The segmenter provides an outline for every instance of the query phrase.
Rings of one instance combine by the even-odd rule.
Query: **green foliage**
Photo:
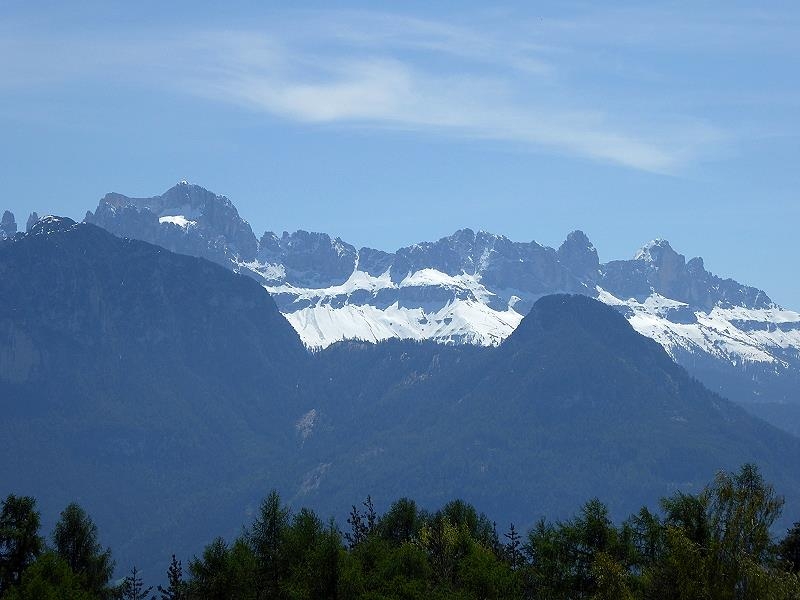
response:
[[[44,541],[39,535],[40,517],[35,508],[35,499],[27,496],[19,497],[11,494],[2,503],[2,508],[0,512],[0,596],[5,590],[20,582],[22,573],[43,551]]]
[[[184,600],[186,597],[186,585],[183,578],[182,564],[173,553],[170,565],[167,571],[167,578],[168,584],[166,589],[159,584],[157,588],[160,596],[159,600]]]
[[[222,538],[218,538],[206,547],[201,558],[194,558],[189,564],[190,579],[186,587],[186,598],[201,600],[247,600],[266,597],[261,590],[263,583],[256,577],[259,569],[258,561],[249,544],[243,539],[236,540],[230,548]]]
[[[784,500],[776,495],[773,487],[765,482],[755,466],[747,463],[737,474],[718,473],[713,483],[703,494],[708,497],[711,540],[709,553],[712,597],[720,599],[737,599],[761,598],[756,582],[761,579],[760,565],[766,565],[773,553],[769,530],[781,511]]]
[[[508,541],[504,549],[506,558],[512,569],[516,569],[521,566],[522,560],[521,541],[521,537],[517,531],[513,523],[511,523],[509,531],[503,535]]]
[[[345,537],[351,549],[357,546],[366,539],[375,530],[377,523],[377,517],[371,497],[367,496],[366,500],[362,503],[365,509],[363,513],[353,504],[347,523],[350,527],[350,532],[345,533]]]
[[[800,522],[796,522],[788,532],[786,536],[780,543],[778,549],[780,559],[788,566],[792,573],[800,573]]]
[[[148,600],[148,595],[152,591],[152,586],[145,588],[143,581],[136,566],[131,569],[131,574],[127,576],[123,581],[118,592],[119,600]]]
[[[283,560],[288,567],[283,580],[278,582],[287,597],[296,598],[328,597],[335,592],[337,579],[339,546],[338,541],[338,532],[331,526],[327,529],[313,511],[302,509],[292,519],[291,525],[287,528],[281,552]]]
[[[3,595],[4,600],[94,600],[98,597],[84,588],[83,578],[75,574],[64,559],[54,552],[46,552],[38,557],[23,573],[20,584]]]
[[[53,532],[54,549],[74,573],[79,576],[88,590],[99,597],[107,597],[110,593],[108,585],[112,575],[114,566],[110,549],[103,549],[97,540],[97,528],[92,520],[78,504],[72,502],[62,512]]]
[[[334,521],[323,522],[313,511],[305,508],[293,514],[274,491],[265,498],[252,525],[230,544],[218,537],[189,563],[187,580],[175,555],[167,572],[168,588],[158,587],[161,600],[342,600],[489,599],[591,600],[800,600],[800,581],[794,561],[800,527],[796,525],[778,545],[772,542],[769,529],[781,511],[782,501],[753,465],[745,465],[736,473],[720,473],[700,495],[678,493],[662,500],[660,515],[644,508],[617,527],[610,519],[606,505],[593,498],[571,519],[551,523],[542,519],[523,537],[512,524],[501,540],[489,519],[467,503],[456,499],[432,514],[420,511],[412,500],[404,498],[394,503],[384,515],[377,515],[370,497],[351,513],[351,530],[347,546]],[[17,583],[1,599],[87,600],[108,597],[110,590],[87,575],[98,556],[108,556],[97,546],[95,525],[77,506],[71,505],[62,515],[53,537],[58,551],[44,553],[24,569]],[[142,600],[150,595],[135,567],[114,596],[123,600]]]
[[[612,557],[604,552],[599,552],[595,555],[591,570],[596,589],[592,596],[592,600],[634,600],[627,581],[632,578],[626,569]]]
[[[627,525],[618,531],[609,520],[607,507],[596,498],[584,505],[576,519],[553,525],[540,520],[529,535],[526,549],[531,559],[530,586],[539,597],[555,599],[601,597],[613,590],[626,589],[632,549],[628,542],[631,534]]]
[[[407,498],[402,498],[392,504],[388,511],[378,520],[378,536],[396,546],[417,539],[424,520],[415,502]]]
[[[175,596],[164,596],[165,600],[176,598],[221,600],[236,599],[289,598],[293,599],[330,598],[337,597],[344,548],[341,542],[341,534],[332,521],[325,525],[312,510],[303,509],[294,515],[283,505],[279,495],[273,490],[261,504],[259,513],[250,528],[229,547],[220,537],[205,548],[202,556],[189,562],[189,580],[183,583],[178,576],[170,576],[171,587],[180,592]],[[170,573],[176,572],[174,561]]]
[[[289,509],[283,505],[277,492],[273,490],[262,503],[259,514],[252,526],[247,540],[255,559],[259,585],[259,597],[272,598],[282,597],[279,582],[286,573],[288,567],[286,557],[285,546],[290,514]]]
[[[571,591],[571,582],[573,567],[573,563],[564,527],[547,523],[544,519],[540,519],[529,534],[526,549],[531,561],[530,576],[530,585],[535,597],[545,600],[568,598]]]
[[[640,570],[646,565],[655,563],[658,558],[662,556],[665,542],[664,537],[664,525],[658,516],[650,511],[647,507],[643,507],[637,514],[628,519],[624,525],[628,538],[632,554],[631,561],[634,568]]]
[[[467,597],[474,598],[499,599],[519,597],[522,588],[520,578],[513,573],[514,566],[502,560],[499,560],[492,550],[478,544],[473,544],[457,566],[457,587],[463,590]]]

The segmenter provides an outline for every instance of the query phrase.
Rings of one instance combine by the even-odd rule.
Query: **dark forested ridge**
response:
[[[195,521],[218,529],[241,520],[251,484],[256,502],[264,487],[283,486],[282,472],[275,472],[293,446],[297,372],[308,355],[296,335],[259,284],[204,260],[175,254],[143,242],[120,239],[95,226],[55,220],[38,224],[26,238],[0,249],[0,390],[4,429],[0,441],[0,486],[5,491],[36,494],[46,515],[75,499],[83,500],[122,557],[133,548],[160,556],[168,551],[162,541],[174,531],[176,543],[197,544],[205,535],[189,525]]]
[[[372,495],[381,512],[393,498],[410,497],[430,511],[457,497],[481,507],[501,523],[514,521],[523,532],[541,517],[569,519],[591,496],[605,499],[611,519],[619,521],[645,504],[680,490],[697,493],[716,471],[755,462],[787,497],[787,519],[800,513],[799,440],[745,414],[692,379],[654,342],[637,334],[616,311],[584,296],[542,297],[514,334],[496,350],[398,341],[375,345],[346,341],[314,355],[308,352],[260,285],[201,259],[177,255],[149,244],[121,239],[91,225],[46,218],[24,236],[0,244],[0,401],[4,419],[0,447],[0,495],[36,496],[47,527],[63,507],[76,499],[94,518],[121,566],[136,564],[149,576],[175,553],[186,557],[217,534],[229,538],[256,513],[266,490],[276,489],[291,507],[308,506],[343,523],[353,499]]]
[[[795,600],[800,597],[800,522],[776,539],[769,533],[783,507],[783,499],[752,464],[731,472],[720,471],[699,494],[678,493],[662,498],[657,511],[644,507],[617,525],[611,520],[606,505],[597,499],[588,500],[571,518],[555,521],[541,519],[525,531],[512,523],[498,523],[463,500],[451,500],[433,512],[422,509],[413,499],[401,498],[380,515],[370,497],[351,508],[343,529],[332,519],[324,521],[311,509],[291,510],[274,490],[260,504],[248,525],[232,540],[217,537],[191,558],[172,557],[162,577],[146,576],[133,564],[121,580],[112,580],[113,552],[100,544],[96,525],[81,507],[73,503],[62,512],[49,539],[42,538],[35,498],[7,496],[0,512],[0,598],[11,600],[40,600],[44,598],[138,600],[359,599],[460,599],[641,600]]]

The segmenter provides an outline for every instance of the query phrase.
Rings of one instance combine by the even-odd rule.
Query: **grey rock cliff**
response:
[[[14,215],[9,210],[5,210],[0,221],[0,236],[4,239],[13,237],[17,231],[17,224]]]

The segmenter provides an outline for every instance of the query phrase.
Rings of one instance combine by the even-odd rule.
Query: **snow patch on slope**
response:
[[[456,299],[435,312],[427,312],[420,308],[400,307],[396,302],[384,310],[367,304],[348,304],[335,308],[328,305],[318,305],[284,314],[288,321],[297,330],[305,344],[310,347],[324,348],[337,341],[349,339],[377,342],[392,338],[420,340],[430,339],[443,343],[468,343],[487,346],[498,344],[518,326],[523,316],[510,309],[504,312],[495,311],[479,302]]]
[[[772,363],[783,366],[789,365],[782,357],[783,351],[797,349],[800,345],[800,313],[778,308],[760,309],[715,307],[708,312],[691,309],[687,304],[666,298],[655,293],[642,302],[633,299],[623,300],[598,287],[598,299],[606,304],[620,308],[636,331],[659,342],[674,359],[683,351],[694,353],[700,351],[732,363]]]
[[[295,287],[289,284],[265,287],[273,296],[293,298],[292,304],[282,307],[284,314],[308,347],[325,347],[337,341],[351,339],[376,342],[391,338],[423,340],[430,339],[443,343],[467,343],[483,345],[497,345],[517,327],[523,316],[512,309],[518,298],[513,296],[505,310],[494,310],[486,304],[494,295],[481,284],[478,276],[464,273],[453,276],[434,269],[423,269],[408,275],[399,282],[392,282],[389,271],[377,276],[356,269],[343,284],[320,289]],[[447,290],[447,299],[438,301],[418,299],[406,298],[401,303],[397,296],[404,290],[427,290]],[[394,301],[382,308],[369,303],[378,293],[387,292],[395,297]],[[360,300],[351,302],[351,296],[358,292]]]
[[[237,260],[239,261],[232,261],[234,265],[234,271],[239,273],[244,269],[251,271],[268,282],[279,281],[283,280],[286,276],[286,272],[285,268],[282,264],[270,263],[263,263],[257,260],[245,261]],[[266,287],[269,290],[277,288]]]
[[[391,280],[388,270],[380,276],[373,276],[364,271],[354,270],[347,281],[339,285],[323,288],[307,288],[297,287],[287,283],[276,286],[264,286],[272,295],[289,294],[295,296],[297,300],[314,301],[322,302],[326,298],[341,296],[348,296],[357,291],[364,290],[373,293],[383,289],[398,287]]]
[[[167,215],[159,217],[159,223],[164,224],[172,224],[185,229],[188,229],[188,227],[197,225],[197,221],[188,219],[183,215]]]

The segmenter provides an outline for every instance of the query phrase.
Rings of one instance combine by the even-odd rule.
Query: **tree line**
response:
[[[606,505],[596,499],[587,502],[572,519],[552,522],[542,519],[524,534],[511,523],[499,533],[496,523],[462,500],[451,501],[433,513],[422,509],[411,499],[397,499],[385,513],[378,516],[371,498],[352,508],[343,531],[332,519],[324,521],[306,507],[293,513],[273,490],[263,501],[254,521],[233,541],[216,538],[185,566],[174,556],[166,571],[166,585],[147,586],[134,565],[125,578],[114,583],[111,551],[99,545],[97,527],[81,507],[72,503],[64,509],[48,540],[40,535],[40,518],[34,498],[8,495],[0,512],[0,597],[4,600],[188,600],[485,598],[635,600],[709,600],[800,599],[800,522],[776,542],[770,530],[782,511],[783,501],[754,465],[745,465],[738,472],[720,472],[700,494],[677,493],[661,500],[659,512],[643,508],[617,526],[610,519]]]

